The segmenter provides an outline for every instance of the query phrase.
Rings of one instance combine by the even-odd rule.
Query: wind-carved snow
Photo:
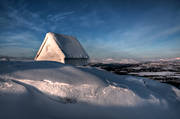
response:
[[[0,111],[1,112],[0,118],[6,118],[8,112],[15,115],[8,115],[9,119],[14,118],[25,118],[29,119],[34,118],[72,118],[86,118],[88,113],[90,118],[114,118],[118,119],[122,117],[127,118],[163,118],[172,119],[170,118],[178,119],[180,115],[180,90],[167,84],[163,84],[149,79],[130,76],[120,76],[104,71],[89,67],[75,67],[53,62],[0,62]],[[19,112],[23,113],[24,115],[17,113]],[[40,113],[35,113],[40,111]]]
[[[26,92],[26,88],[23,86],[16,83],[11,80],[6,79],[2,79],[2,77],[0,77],[0,95],[3,94],[1,95],[8,93],[14,93],[21,94]]]
[[[159,100],[159,99],[152,95],[150,95],[149,99],[145,99],[141,98],[132,91],[126,88],[123,88],[112,85],[109,85],[105,87],[100,87],[92,85],[86,84],[77,85],[73,85],[65,83],[54,82],[45,79],[45,80],[40,81],[26,80],[17,80],[19,81],[35,87],[44,93],[50,96],[54,96],[50,98],[53,98],[57,100],[58,100],[58,97],[63,99],[67,99],[75,101],[81,103],[81,102],[93,104],[102,105],[108,105],[113,106],[111,105],[118,106],[131,106],[140,105],[144,103],[146,103],[159,104],[164,103],[165,106],[166,104],[165,100],[164,102]]]
[[[176,94],[175,98],[180,101],[180,90],[174,87],[172,87],[173,92]]]

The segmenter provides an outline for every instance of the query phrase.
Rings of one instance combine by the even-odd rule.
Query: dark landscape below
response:
[[[153,62],[148,62],[133,64],[124,64],[112,63],[108,64],[100,63],[91,63],[89,64],[90,66],[100,68],[105,70],[108,71],[112,72],[119,75],[131,75],[135,76],[146,77],[155,80],[157,80],[163,83],[167,83],[172,85],[178,88],[180,88],[180,61],[157,61]]]

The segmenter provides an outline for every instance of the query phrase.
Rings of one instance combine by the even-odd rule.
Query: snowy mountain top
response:
[[[160,61],[180,61],[180,57],[175,57],[177,58],[168,58],[160,59]]]
[[[0,111],[1,113],[0,118],[22,118],[26,119],[39,118],[53,118],[51,119],[60,118],[111,118],[118,119],[122,117],[126,119],[131,118],[150,118],[178,119],[180,115],[179,113],[180,109],[180,90],[167,84],[163,84],[149,79],[130,76],[120,76],[104,71],[89,67],[75,67],[55,62],[36,62],[26,61],[28,62],[20,61],[9,61],[11,62],[2,61],[0,64]]]
[[[98,63],[96,62],[107,64],[111,63],[124,64],[134,64],[139,63],[139,61],[132,59],[123,59],[117,60],[112,58],[108,58],[106,59],[98,60],[92,59],[91,62],[94,63]]]

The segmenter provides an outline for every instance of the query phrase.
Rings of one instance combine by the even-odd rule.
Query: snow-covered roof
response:
[[[78,40],[74,37],[66,35],[54,33],[49,33],[54,36],[55,40],[57,43],[59,47],[63,52],[64,53],[66,58],[89,58],[88,54],[85,51]]]

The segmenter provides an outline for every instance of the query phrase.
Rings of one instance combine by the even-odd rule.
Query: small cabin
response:
[[[85,65],[88,63],[89,57],[80,43],[76,38],[71,36],[60,34],[50,32],[48,33],[47,33],[43,42],[37,54],[34,59],[37,60],[54,61],[60,62],[65,64],[78,65]]]

